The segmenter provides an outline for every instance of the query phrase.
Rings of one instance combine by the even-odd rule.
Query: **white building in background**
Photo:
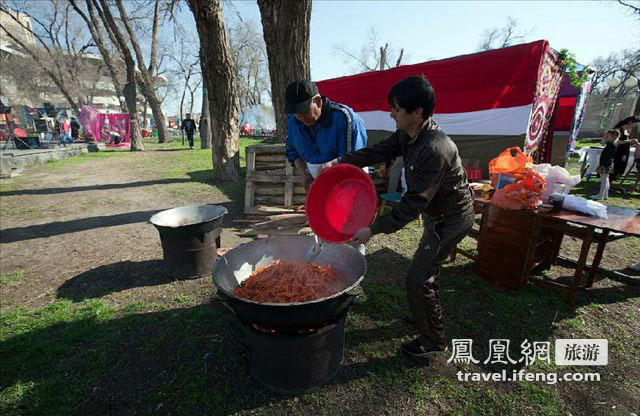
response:
[[[35,45],[34,38],[31,30],[32,28],[31,22],[29,17],[16,13],[17,20],[21,23],[16,22],[15,19],[0,10],[0,22],[4,28],[9,29],[10,33],[20,41],[29,46]],[[13,42],[6,34],[4,30],[0,29],[0,46],[8,41]],[[29,30],[25,29],[25,25]]]
[[[8,106],[42,107],[44,102],[48,102],[59,108],[69,108],[70,106],[67,100],[48,77],[40,83],[32,79],[31,84],[36,94],[27,93],[19,88],[14,75],[17,71],[11,71],[8,67],[7,61],[24,61],[23,66],[36,65],[31,57],[27,54],[0,27],[0,94],[3,98],[3,103]],[[115,89],[111,77],[99,70],[103,60],[100,56],[86,52],[82,57],[89,65],[94,65],[96,69],[95,73],[80,82],[86,96],[91,96],[91,106],[100,111],[105,112],[117,113],[121,112],[119,94]],[[0,20],[3,26],[10,30],[12,35],[29,47],[38,48],[31,32],[26,29],[5,13],[0,10]],[[32,28],[29,17],[22,15],[17,16],[25,27]],[[139,93],[138,98],[138,111],[141,116],[144,109],[144,97]],[[160,76],[156,79],[160,84],[168,82],[165,77]],[[152,117],[151,109],[147,105],[147,119]],[[120,97],[123,101],[125,97]]]

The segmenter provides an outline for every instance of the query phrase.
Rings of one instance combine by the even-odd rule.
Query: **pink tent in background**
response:
[[[128,113],[111,113],[107,114],[99,112],[91,106],[85,105],[82,109],[79,116],[80,122],[84,131],[92,136],[95,141],[100,142],[106,142],[108,146],[112,146],[121,147],[130,145],[130,126]],[[120,137],[119,143],[115,143],[118,141],[117,136]]]

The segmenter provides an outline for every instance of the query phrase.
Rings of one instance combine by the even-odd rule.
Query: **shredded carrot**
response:
[[[234,295],[258,302],[279,303],[308,302],[332,295],[347,287],[346,280],[341,274],[329,266],[324,266],[308,263],[278,260],[270,264],[254,271],[249,278],[242,282],[240,286],[234,290]]]

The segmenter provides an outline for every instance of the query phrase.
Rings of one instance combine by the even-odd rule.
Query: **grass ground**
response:
[[[8,415],[260,414],[335,415],[339,414],[548,415],[637,414],[640,407],[640,287],[599,277],[593,289],[579,294],[577,307],[568,309],[560,292],[531,285],[517,292],[500,291],[474,275],[472,263],[461,256],[444,268],[439,289],[449,339],[473,339],[473,353],[479,364],[447,363],[448,355],[436,357],[426,365],[398,356],[397,348],[415,333],[398,319],[407,312],[403,278],[422,231],[416,221],[396,234],[375,236],[367,246],[368,273],[363,282],[364,294],[347,319],[345,356],[339,376],[318,390],[293,397],[279,396],[260,388],[248,374],[245,351],[228,327],[234,318],[215,300],[211,277],[176,282],[165,273],[156,230],[144,222],[158,210],[190,203],[220,203],[230,210],[222,240],[227,248],[243,242],[230,219],[240,217],[245,183],[222,183],[211,181],[209,150],[185,150],[180,143],[146,145],[145,153],[106,151],[55,162],[26,171],[22,177],[0,181],[0,267],[0,413]],[[608,338],[610,363],[604,367],[564,367],[538,360],[530,366],[483,363],[489,352],[489,339],[509,339],[511,357],[520,358],[520,345],[525,341],[553,342],[557,338]],[[492,372],[504,369],[534,372],[599,372],[600,382],[546,384],[539,381],[501,382],[465,382],[457,380],[457,371]],[[602,264],[611,269],[621,269],[639,257],[640,239],[627,238],[610,244]],[[638,194],[608,200],[610,204],[638,207]],[[565,281],[573,270],[554,266],[545,276]],[[596,193],[597,177],[575,189],[581,195]],[[576,257],[578,242],[566,237],[562,253]],[[465,239],[462,246],[474,250],[473,240]],[[574,160],[569,170],[578,169]]]

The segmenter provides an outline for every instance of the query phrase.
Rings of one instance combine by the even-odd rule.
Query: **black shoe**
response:
[[[402,321],[403,321],[407,324],[415,326],[416,325],[416,321],[414,317],[409,315],[407,316],[402,317]]]
[[[401,347],[401,352],[406,355],[413,357],[420,358],[427,358],[431,354],[445,351],[449,350],[447,346],[440,346],[436,347],[432,346],[426,346],[421,342],[419,337],[412,341],[404,344]]]

